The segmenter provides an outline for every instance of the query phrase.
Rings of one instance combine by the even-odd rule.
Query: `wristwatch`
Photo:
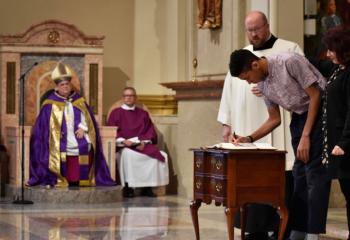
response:
[[[255,142],[254,141],[253,137],[250,135],[246,137],[249,138],[250,142],[251,143]]]

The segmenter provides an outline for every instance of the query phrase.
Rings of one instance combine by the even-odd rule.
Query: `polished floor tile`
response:
[[[189,208],[189,200],[173,196],[154,198],[143,198],[139,197],[109,204],[50,204],[36,203],[27,206],[15,205],[10,202],[0,203],[0,240],[41,240],[45,239],[54,240],[83,240],[87,239],[100,240],[131,240],[184,239],[195,239]],[[226,221],[223,207],[218,207],[203,204],[199,210],[199,219],[201,239],[206,240],[213,239],[228,239],[226,228]],[[346,218],[344,209],[330,210],[328,224],[328,236],[335,237],[332,239],[346,239]],[[236,239],[240,239],[238,230],[236,230]]]

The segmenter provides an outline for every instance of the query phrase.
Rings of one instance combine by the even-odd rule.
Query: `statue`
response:
[[[198,0],[198,8],[199,12],[198,15],[197,24],[198,28],[203,29],[213,29],[221,27],[222,21],[222,0]]]

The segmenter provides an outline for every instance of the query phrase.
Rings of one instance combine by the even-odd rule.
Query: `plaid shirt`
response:
[[[264,96],[265,103],[268,108],[277,106],[278,105],[291,112],[299,114],[306,112],[308,109],[310,99],[305,90],[304,89],[309,87],[314,84],[320,88],[323,91],[326,85],[326,80],[316,68],[304,57],[295,53],[283,53],[276,55],[271,55],[266,57],[268,64],[268,76],[262,81],[257,84],[257,86]]]

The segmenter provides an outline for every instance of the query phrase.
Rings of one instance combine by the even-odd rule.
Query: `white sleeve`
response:
[[[87,126],[85,117],[83,113],[81,113],[81,121],[78,126],[78,127],[82,129],[86,132],[88,132],[88,126]]]
[[[122,144],[125,139],[125,138],[120,137],[116,139],[116,143],[117,145]]]
[[[231,91],[232,86],[232,82],[233,80],[231,75],[230,72],[228,72],[225,78],[222,93],[219,110],[217,118],[217,121],[223,124],[230,125],[231,125],[231,114],[232,96],[232,89]]]
[[[304,52],[303,51],[298,44],[295,44],[293,51],[294,52],[304,56]]]

